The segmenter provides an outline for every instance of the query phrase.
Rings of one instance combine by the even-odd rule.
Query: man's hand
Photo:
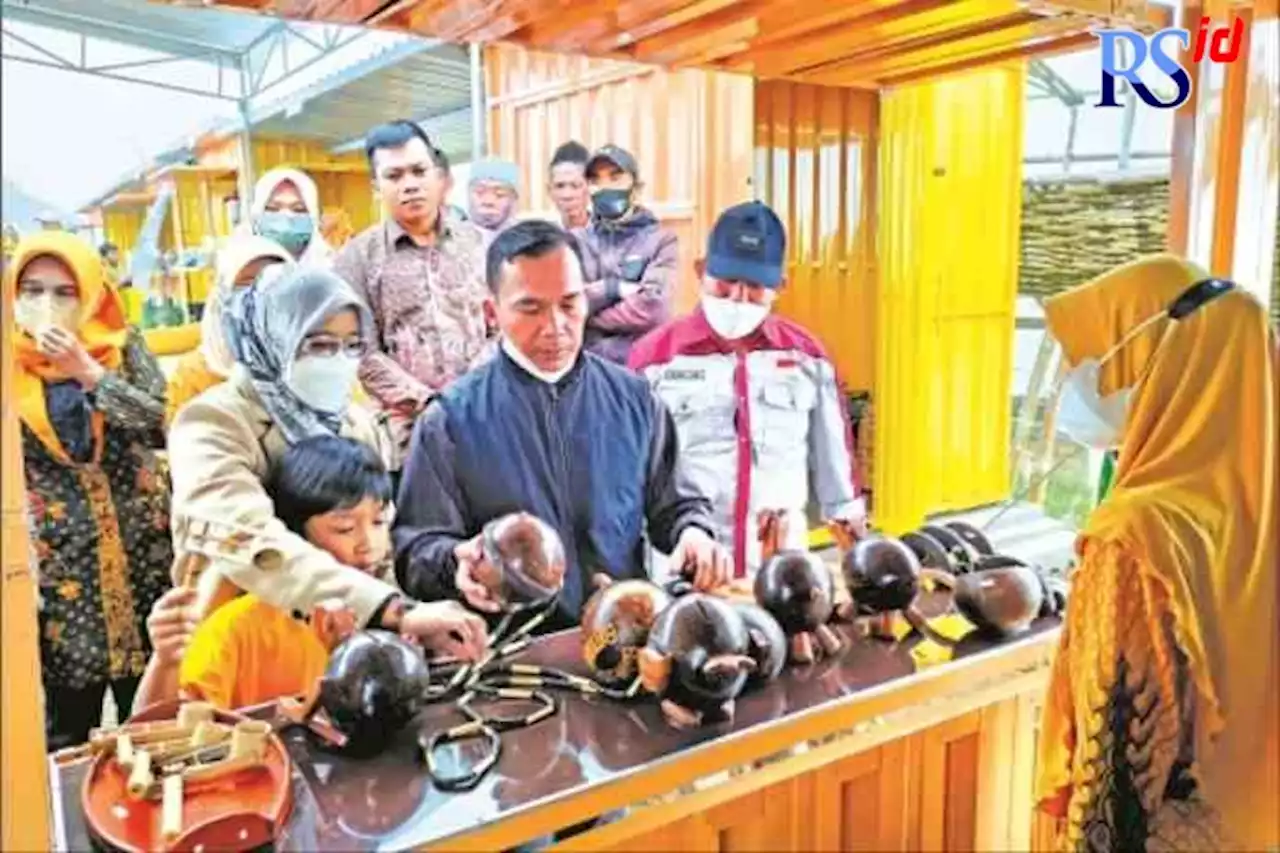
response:
[[[732,562],[727,551],[700,528],[691,526],[685,528],[670,556],[671,564],[679,574],[692,578],[695,588],[701,591],[707,591],[727,584],[732,574]]]
[[[827,525],[839,549],[846,552],[858,541],[868,536],[870,532],[869,523],[863,502],[858,500],[851,511],[842,516],[832,518],[828,521]]]
[[[482,618],[453,601],[440,601],[429,603],[417,603],[405,612],[400,627],[400,634],[420,639],[425,647],[439,656],[473,661],[478,659],[488,650],[489,642],[486,624]]]
[[[191,608],[195,601],[196,590],[185,587],[176,587],[163,594],[153,606],[146,622],[148,635],[156,657],[164,666],[175,666],[180,664],[190,639],[196,628],[195,616]]]
[[[92,391],[105,374],[105,369],[91,357],[77,337],[63,329],[53,325],[39,330],[36,340],[39,351],[47,357],[57,369],[74,379],[86,390]]]
[[[495,613],[501,610],[500,603],[489,595],[488,590],[476,580],[475,573],[477,568],[485,562],[481,540],[482,536],[478,535],[459,544],[453,549],[458,565],[455,577],[455,586],[469,605],[480,611]]]

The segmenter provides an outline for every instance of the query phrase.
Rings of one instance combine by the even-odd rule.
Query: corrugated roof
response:
[[[182,8],[125,0],[4,0],[2,7],[4,17],[37,25],[70,31],[150,50],[190,56],[219,52],[231,57],[241,55],[260,38],[281,25],[279,20],[255,14],[228,12],[224,10]]]
[[[284,20],[263,15],[123,0],[0,0],[4,19],[79,34],[133,47],[206,61],[247,61],[261,84],[247,100],[254,135],[314,140],[333,148],[355,146],[370,126],[401,117],[419,122],[452,160],[469,159],[472,144],[470,56],[464,47],[406,35]],[[167,152],[158,153],[148,168],[191,160],[190,141],[206,134],[224,135],[241,130],[239,118],[202,127]],[[294,74],[279,67],[285,39],[297,52],[300,38],[314,48]],[[145,181],[145,173],[127,175],[88,206]],[[269,65],[275,74],[262,83]]]
[[[363,74],[359,68],[345,70],[320,81],[314,88],[317,94],[293,95],[284,100],[298,106],[286,106],[284,102],[255,112],[260,116],[275,108],[275,112],[254,123],[254,133],[266,136],[285,136],[314,139],[334,148],[361,138],[368,128],[385,121],[402,118],[423,122],[436,143],[453,158],[471,151],[470,113],[471,97],[469,56],[464,48],[443,44],[416,52]]]

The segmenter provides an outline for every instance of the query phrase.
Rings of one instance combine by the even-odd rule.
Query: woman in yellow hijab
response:
[[[105,691],[110,687],[118,707],[128,708],[149,654],[144,620],[168,582],[172,551],[169,529],[169,482],[153,450],[163,446],[164,378],[139,333],[127,325],[120,297],[106,282],[100,257],[90,246],[68,232],[42,231],[20,241],[4,278],[4,298],[12,301],[14,326],[3,332],[15,349],[14,403],[20,419],[28,511],[39,573],[42,676],[51,749],[83,741],[99,722]]]
[[[1277,348],[1263,308],[1250,295],[1173,256],[1150,257],[1119,268],[1046,303],[1048,332],[1061,344],[1066,371],[1058,426],[1093,446],[1120,448],[1113,490],[1081,531],[1071,601],[1053,669],[1041,735],[1036,798],[1041,809],[1060,819],[1062,847],[1075,850],[1257,850],[1280,843],[1280,721],[1277,610]]]
[[[273,241],[257,236],[238,236],[233,238],[218,252],[215,285],[205,304],[201,322],[201,344],[182,358],[169,380],[166,420],[171,421],[185,404],[206,390],[225,381],[229,376],[235,362],[227,346],[222,326],[223,306],[236,289],[248,287],[264,269],[275,264],[294,265],[294,260],[286,249]]]

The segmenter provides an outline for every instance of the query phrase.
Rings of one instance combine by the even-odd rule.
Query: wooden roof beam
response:
[[[1020,46],[991,54],[946,62],[930,67],[915,69],[885,78],[882,83],[888,86],[904,85],[923,80],[932,80],[941,77],[998,64],[1002,62],[1047,56],[1079,50],[1097,42],[1096,36],[1091,33],[1077,33],[1068,36]]]
[[[619,0],[581,0],[559,10],[555,14],[536,19],[519,32],[519,40],[534,48],[566,52],[587,52],[589,46],[618,32],[617,11]]]
[[[410,8],[407,13],[407,25],[410,30],[428,36],[439,38],[445,41],[459,42],[468,40],[472,34],[487,27],[492,27],[496,21],[509,14],[520,18],[520,9],[507,13],[505,0],[424,0],[417,5]],[[521,26],[525,21],[521,18]]]
[[[1032,47],[1083,33],[1079,27],[1064,26],[1060,23],[1054,26],[1047,26],[1034,35],[1019,37],[994,38],[959,46],[953,50],[940,50],[911,57],[906,57],[874,66],[864,72],[881,80],[894,78],[920,68],[930,68],[939,65],[998,55],[1024,47]]]
[[[634,36],[652,35],[667,28],[687,22],[729,4],[730,0],[718,0],[718,5],[708,3],[704,0],[622,0],[617,11],[620,34],[630,33]]]
[[[907,0],[891,7],[878,9],[862,18],[849,21],[839,27],[836,33],[827,32],[815,33],[762,49],[754,47],[744,58],[751,62],[753,72],[763,78],[789,76],[797,70],[840,59],[857,49],[884,45],[934,33],[945,33],[957,26],[979,20],[992,13],[1007,12],[1017,8],[1014,2],[979,0]]]
[[[1173,9],[1141,0],[1029,0],[1027,8],[1052,15],[1074,14],[1087,16],[1096,20],[1099,26],[1126,24],[1147,33],[1173,24]]]
[[[730,44],[740,44],[745,48],[759,31],[758,20],[753,15],[742,19],[736,19],[724,24],[714,20],[693,22],[678,28],[686,34],[681,38],[662,36],[640,42],[627,51],[636,61],[664,64],[675,63],[710,52]]]
[[[1021,26],[1040,19],[1023,9],[939,32],[898,41],[871,44],[856,49],[840,58],[796,71],[797,75],[819,74],[838,71],[856,63],[862,63],[874,58],[878,59],[916,52],[974,36],[988,34]]]
[[[880,79],[942,62],[949,62],[1006,51],[1027,44],[1077,33],[1087,29],[1089,22],[1078,18],[1044,18],[1038,20],[985,30],[974,28],[966,29],[965,34],[949,40],[940,40],[908,50],[889,52],[855,61],[837,64],[799,78],[809,82],[829,84],[839,80],[842,73],[856,72],[857,77]]]
[[[685,46],[693,42],[703,42],[709,34],[719,31],[745,34],[744,40],[749,40],[759,33],[759,16],[768,5],[762,0],[703,0],[682,11],[681,21],[657,29],[650,27],[651,33],[646,35],[631,33],[632,43],[627,51],[639,61],[672,61],[663,56],[679,57],[698,52],[688,50]]]

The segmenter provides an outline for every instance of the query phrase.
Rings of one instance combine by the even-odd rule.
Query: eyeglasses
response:
[[[363,338],[356,336],[342,339],[326,334],[307,337],[303,340],[299,348],[299,357],[332,357],[342,354],[355,358],[362,357],[366,350],[366,344]]]

